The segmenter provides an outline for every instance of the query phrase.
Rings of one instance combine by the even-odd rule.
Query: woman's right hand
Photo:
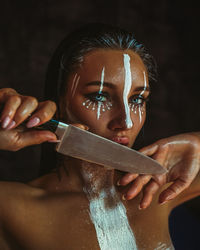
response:
[[[45,141],[56,142],[57,138],[55,134],[49,131],[43,130],[37,130],[33,128],[36,127],[46,122],[52,118],[56,110],[56,104],[51,101],[38,102],[36,98],[29,96],[24,96],[17,93],[14,89],[8,88],[0,89],[0,106],[1,110],[0,115],[0,150],[16,151],[27,146],[38,144],[45,142]],[[26,126],[19,126],[25,121]]]

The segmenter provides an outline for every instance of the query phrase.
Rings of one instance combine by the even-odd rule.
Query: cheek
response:
[[[140,130],[144,124],[146,117],[146,109],[145,105],[143,106],[134,106],[130,107],[130,111],[132,120],[134,124],[133,127],[138,128],[138,130]]]
[[[79,122],[89,126],[91,128],[105,127],[104,126],[105,122],[107,118],[110,115],[108,115],[110,108],[105,105],[92,102],[89,100],[85,100],[80,98],[77,100],[78,99],[74,99],[68,103],[70,103],[67,108],[67,113],[72,115],[70,117],[74,117],[73,121],[71,118],[70,122]]]
[[[138,135],[144,124],[146,117],[146,110],[144,109],[140,113],[139,108],[135,111],[136,110],[131,111],[131,117],[133,124],[133,126],[131,130],[130,136],[131,140],[130,141],[130,145],[128,146],[132,147]]]

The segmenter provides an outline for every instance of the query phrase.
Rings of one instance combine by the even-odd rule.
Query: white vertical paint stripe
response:
[[[110,188],[112,189],[101,191],[98,198],[94,198],[90,200],[90,216],[96,230],[97,237],[99,244],[101,250],[137,250],[135,238],[130,226],[127,218],[126,209],[123,204],[120,200],[116,192],[114,187]],[[108,204],[113,204],[110,208]]]
[[[147,84],[145,71],[143,71],[144,81],[144,90],[141,91],[140,95],[144,95],[143,94],[147,88]]]
[[[105,67],[103,67],[101,75],[101,80],[100,91],[99,92],[101,93],[103,89],[104,77],[105,71]]]
[[[97,119],[98,121],[100,117],[101,105],[103,103],[99,102],[98,102],[97,113]]]
[[[142,116],[141,107],[139,105],[139,111],[138,109],[139,113],[139,120],[141,124],[142,121]]]
[[[101,75],[101,83],[99,93],[101,93],[103,89],[104,77],[105,67],[103,67]],[[101,107],[102,103],[100,102],[98,102],[97,113],[97,120],[99,120],[100,116]]]
[[[133,125],[130,114],[130,109],[128,103],[128,95],[131,89],[132,81],[130,65],[130,58],[128,54],[124,54],[124,60],[125,76],[125,80],[123,96],[124,105],[125,109],[126,117],[126,122],[127,128],[131,128]]]

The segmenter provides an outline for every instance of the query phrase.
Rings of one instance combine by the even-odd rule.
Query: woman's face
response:
[[[80,68],[70,75],[67,85],[67,92],[62,103],[61,112],[64,112],[64,118],[67,123],[81,123],[86,125],[89,127],[89,131],[129,147],[132,146],[145,120],[146,115],[145,102],[149,94],[149,87],[146,69],[140,57],[135,53],[129,50],[125,51],[121,50],[111,50],[99,49],[85,55]]]

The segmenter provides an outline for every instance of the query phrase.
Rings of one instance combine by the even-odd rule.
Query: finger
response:
[[[125,174],[119,181],[118,179],[117,185],[120,186],[120,185],[124,186],[128,184],[134,180],[139,176],[139,174],[127,173],[129,174]]]
[[[1,123],[1,127],[5,129],[6,128],[7,128],[9,124],[10,124],[14,117],[17,110],[21,103],[21,97],[16,95],[13,95],[8,97],[0,117]]]
[[[143,193],[143,197],[140,203],[139,208],[140,209],[145,209],[151,204],[153,197],[157,191],[158,191],[160,186],[154,181],[153,180],[144,188]]]
[[[37,108],[38,104],[38,102],[36,98],[29,96],[21,96],[21,104],[18,109],[17,109],[13,118],[13,121],[16,123],[15,127],[16,127],[20,124],[25,120],[26,120],[31,113]]]
[[[89,129],[90,128],[86,125],[82,124],[75,123],[77,124],[70,124],[81,129],[88,131]]]
[[[151,176],[149,175],[142,175],[138,177],[137,177],[134,182],[131,186],[131,187],[125,195],[123,195],[123,198],[127,200],[133,199],[134,197],[138,195],[141,190],[142,190],[143,186],[147,184],[151,178]]]
[[[4,89],[0,89],[0,103],[5,103],[8,97],[12,95],[18,95],[18,94],[14,89],[8,88],[2,88]]]
[[[167,169],[168,163],[168,157],[169,147],[167,146],[161,146],[163,147],[159,147],[159,148],[151,157],[155,160],[161,165],[165,168]]]
[[[20,149],[28,146],[40,144],[47,141],[53,142],[54,140],[56,143],[57,139],[57,138],[55,134],[49,131],[43,130],[37,131],[39,130],[33,130],[29,131],[21,133],[18,134],[18,138],[16,144],[15,142],[15,147],[14,151],[16,151]]]
[[[161,193],[159,197],[159,203],[163,204],[168,201],[173,199],[177,196],[191,184],[191,181],[186,181],[179,179],[177,179],[177,180]]]
[[[26,125],[28,128],[32,128],[33,127],[38,126],[46,122],[52,118],[55,113],[56,109],[56,104],[52,101],[47,101],[39,103],[37,109],[34,113],[30,118]]]
[[[140,149],[139,152],[140,152],[148,156],[150,156],[154,154],[157,150],[158,149],[158,145],[156,144],[153,144],[149,145]]]
[[[158,174],[152,175],[152,179],[160,186],[161,186],[167,183],[167,174],[166,173],[164,174]]]

